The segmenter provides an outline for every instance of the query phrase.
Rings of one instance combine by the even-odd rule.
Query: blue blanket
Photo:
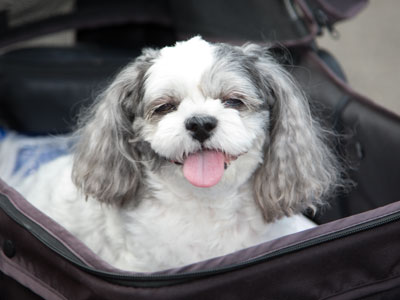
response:
[[[57,136],[33,137],[20,134],[12,131],[8,131],[0,128],[0,177],[7,182],[11,181],[16,178],[23,178],[33,173],[43,165],[63,155],[69,154],[73,145],[73,138],[70,136]]]

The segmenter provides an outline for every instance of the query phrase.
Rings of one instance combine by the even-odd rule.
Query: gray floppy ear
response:
[[[77,143],[75,149],[72,176],[73,182],[83,193],[87,197],[92,197],[102,202],[122,205],[126,201],[134,198],[140,186],[143,175],[139,152],[131,141],[137,139],[139,133],[133,131],[132,125],[136,114],[139,109],[142,98],[145,73],[151,64],[151,59],[155,54],[148,51],[119,73],[112,83],[98,98],[95,104],[83,118],[81,127],[77,132]]]
[[[255,199],[259,204],[267,221],[272,221],[285,215],[290,215],[304,211],[309,208],[313,209],[322,203],[325,196],[332,192],[339,182],[339,167],[335,156],[327,144],[324,136],[326,132],[320,126],[312,117],[310,111],[307,99],[288,73],[278,64],[274,61],[267,51],[252,46],[250,50],[258,53],[257,67],[261,75],[264,88],[269,90],[270,95],[275,98],[272,104],[269,131],[270,138],[265,147],[263,164],[257,170],[254,179],[254,189]]]

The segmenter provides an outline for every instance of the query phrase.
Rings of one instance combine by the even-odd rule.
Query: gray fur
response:
[[[144,92],[143,88],[146,72],[159,52],[145,50],[143,55],[130,64],[123,70],[119,74],[113,82],[98,98],[95,104],[81,121],[81,129],[77,130],[78,142],[75,148],[72,178],[76,186],[87,196],[93,197],[102,202],[122,204],[129,199],[134,198],[140,187],[144,175],[142,161],[142,154],[136,144],[140,139],[137,132],[133,130],[132,125],[136,117],[143,114],[142,100]]]
[[[264,162],[257,170],[254,179],[254,197],[261,207],[266,221],[271,221],[283,216],[301,212],[309,208],[314,208],[323,203],[324,197],[332,192],[339,184],[339,166],[334,154],[327,144],[324,137],[327,132],[312,118],[307,99],[288,73],[278,64],[274,60],[267,50],[255,45],[248,45],[244,47],[245,53],[255,59],[255,66],[260,75],[259,79],[265,94],[275,95],[274,104],[271,111],[270,142],[265,145]]]
[[[232,46],[225,44],[217,44],[216,51],[217,62],[210,71],[209,78],[211,83],[216,81],[223,84],[218,87],[213,86],[211,90],[223,90],[222,94],[227,93],[228,88],[223,88],[225,84],[229,87],[230,82],[229,78],[222,78],[218,80],[214,80],[217,78],[227,74],[227,72],[240,76],[241,81],[247,80],[248,84],[246,94],[251,93],[254,100],[262,99],[262,102],[255,101],[252,103],[248,103],[248,108],[256,110],[263,110],[268,109],[274,104],[274,99],[271,94],[271,90],[268,85],[267,86],[262,72],[256,65],[259,57],[247,54],[245,50],[248,46],[240,47]],[[233,88],[238,89],[235,85]]]
[[[340,168],[335,156],[329,148],[324,137],[327,133],[311,116],[307,100],[292,78],[273,58],[266,48],[253,44],[249,44],[242,47],[236,47],[223,44],[219,44],[216,53],[218,63],[210,73],[214,73],[211,82],[215,82],[222,70],[231,71],[242,76],[251,82],[252,92],[256,94],[256,98],[264,100],[262,105],[256,103],[252,108],[259,110],[265,109],[270,110],[270,123],[266,125],[266,139],[264,147],[264,160],[253,176],[254,198],[261,208],[265,219],[269,222],[284,216],[302,212],[309,208],[313,209],[323,203],[324,197],[329,194],[339,185],[340,179],[338,174]],[[224,80],[216,81],[223,84]],[[233,80],[227,80],[228,85]]]

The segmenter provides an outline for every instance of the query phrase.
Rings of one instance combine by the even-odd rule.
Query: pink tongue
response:
[[[223,175],[224,171],[224,162],[225,158],[223,153],[217,151],[207,150],[205,151],[201,151],[194,154],[189,155],[184,162],[183,169],[183,173],[186,179],[192,184],[198,187],[211,187],[215,185],[219,182]]]

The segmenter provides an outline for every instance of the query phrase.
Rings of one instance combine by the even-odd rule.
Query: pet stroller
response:
[[[44,18],[5,28],[0,34],[0,45],[4,51],[0,58],[0,124],[17,131],[35,135],[67,133],[73,127],[77,110],[91,101],[93,93],[120,68],[137,55],[143,46],[163,46],[199,33],[207,40],[242,44],[248,41],[260,43],[275,42],[287,48],[277,47],[275,53],[286,65],[293,65],[288,67],[307,93],[314,112],[341,135],[335,146],[351,165],[346,171],[355,184],[351,191],[333,196],[328,208],[314,217],[314,221],[321,225],[313,229],[287,236],[224,256],[179,268],[148,274],[120,271],[107,265],[59,225],[34,208],[5,182],[0,182],[0,299],[372,299],[400,299],[400,204],[398,195],[400,178],[400,118],[350,89],[339,65],[329,53],[317,47],[313,39],[325,28],[329,29],[339,20],[354,16],[367,2],[362,0],[343,1],[309,0],[230,1],[228,5],[221,1],[172,0],[168,1],[77,1],[73,12]],[[11,46],[28,39],[68,29],[75,29],[77,44],[70,47],[28,47],[11,50]]]

